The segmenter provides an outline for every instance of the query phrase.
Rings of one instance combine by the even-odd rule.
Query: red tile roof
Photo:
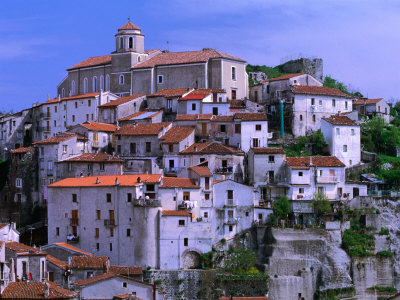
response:
[[[84,153],[84,154],[77,156],[61,161],[62,162],[89,162],[108,163],[122,163],[123,161],[122,159],[118,158],[106,153]]]
[[[126,103],[140,97],[146,96],[143,94],[135,94],[133,95],[121,97],[115,100],[113,100],[109,102],[99,106],[99,108],[104,108],[115,107],[122,104]]]
[[[89,177],[69,178],[64,179],[50,185],[48,187],[52,188],[61,187],[93,187],[116,186],[116,179],[118,179],[118,186],[131,187],[139,185],[141,182],[148,183],[155,183],[159,182],[161,178],[161,174],[137,174],[135,175],[113,175],[93,176]],[[97,179],[99,183],[96,183]]]
[[[239,150],[236,148],[219,143],[215,142],[207,142],[203,143],[196,143],[191,145],[191,146],[184,150],[179,153],[181,154],[234,154],[243,154],[243,151]]]
[[[73,269],[102,269],[106,270],[108,266],[109,262],[109,258],[106,256],[74,256],[71,258],[70,267]]]
[[[376,104],[381,101],[383,100],[383,98],[373,99],[367,99],[363,98],[353,102],[353,105],[372,105]]]
[[[8,225],[12,225],[9,223],[0,223],[0,229],[1,229]]]
[[[194,128],[187,126],[173,126],[160,138],[161,139],[163,144],[175,144],[180,142],[186,138],[191,134],[194,132]]]
[[[132,120],[132,119],[142,115],[148,112],[149,111],[140,111],[133,114],[123,118],[119,119],[119,121],[127,121]],[[145,117],[142,119],[150,119],[159,114],[163,112],[160,110],[161,111],[156,111],[152,114]]]
[[[118,31],[127,30],[141,30],[140,28],[129,21],[126,24],[119,28],[118,27]]]
[[[56,284],[47,280],[46,283],[36,282],[10,282],[3,291],[1,295],[1,299],[71,299],[77,297],[77,293],[63,288]],[[45,293],[45,286],[47,282],[49,289],[49,294],[46,298]]]
[[[79,124],[82,126],[86,128],[91,131],[96,131],[111,132],[115,132],[116,129],[116,125],[112,124],[89,121],[86,121],[86,122]]]
[[[51,137],[34,143],[32,144],[36,145],[53,144],[57,144],[61,142],[65,141],[74,137],[78,137],[78,135],[74,134],[70,135],[68,134],[66,135],[60,135]]]
[[[104,280],[116,277],[120,277],[120,275],[111,272],[107,272],[100,275],[95,276],[85,279],[71,283],[71,285],[78,286],[83,286],[98,282]]]
[[[148,68],[161,65],[169,65],[184,64],[202,62],[207,62],[211,59],[228,59],[237,61],[245,63],[246,61],[239,58],[222,52],[217,50],[211,49],[205,49],[198,51],[177,52],[165,53],[161,53],[156,55],[149,59],[137,64],[132,68],[135,69]]]
[[[222,297],[218,300],[267,300],[269,299],[265,296],[261,296],[259,297],[231,297],[233,298],[226,297]]]
[[[211,176],[213,175],[209,168],[205,166],[193,166],[189,167],[189,169],[194,171],[197,175],[202,176]]]
[[[307,73],[296,73],[292,74],[288,74],[273,78],[267,79],[260,82],[264,83],[270,82],[274,81],[287,80],[291,78],[306,74]]]
[[[179,101],[196,100],[202,100],[208,96],[209,95],[197,94],[193,94],[191,93],[181,98],[179,98]]]
[[[127,276],[134,275],[143,275],[143,272],[141,267],[127,266],[121,266],[111,265],[108,271],[116,274]]]
[[[134,296],[131,294],[128,293],[126,294],[114,296],[114,299],[129,300],[129,299],[134,300],[143,300],[143,299],[136,296]]]
[[[162,212],[162,216],[185,216],[190,217],[191,215],[190,213],[185,210],[163,210]]]
[[[346,116],[338,115],[333,115],[328,118],[321,118],[324,120],[330,123],[330,124],[337,125],[357,126],[359,126],[355,121],[351,119]]]
[[[213,116],[212,114],[183,114],[181,115],[177,115],[175,121],[186,121],[203,120],[210,120],[214,117]]]
[[[263,113],[236,113],[234,116],[235,119],[241,119],[242,122],[247,121],[267,121],[267,118],[265,114]]]
[[[309,86],[297,85],[293,85],[292,87],[291,85],[292,92],[295,94],[316,95],[329,96],[338,97],[349,98],[349,99],[354,98],[336,89],[322,86]]]
[[[213,123],[214,122],[233,122],[234,118],[234,116],[232,115],[217,115],[212,118]]]
[[[174,187],[181,188],[190,188],[197,189],[201,187],[199,186],[194,184],[189,178],[173,177],[163,177],[163,182],[161,186],[158,188],[176,188]]]
[[[148,98],[155,97],[163,97],[168,98],[177,97],[181,97],[193,89],[187,88],[176,88],[174,89],[164,89],[160,91],[154,93],[147,96]]]
[[[173,123],[169,122],[163,122],[161,123],[151,123],[143,124],[143,123],[135,125],[135,126],[131,124],[120,127],[115,133],[115,135],[134,135],[138,136],[151,135],[157,135],[162,132],[163,129],[170,126]]]
[[[27,153],[31,151],[34,151],[34,147],[21,147],[16,149],[10,150],[11,155],[12,154],[22,154]]]
[[[337,157],[333,156],[311,156],[309,157],[287,157],[286,160],[287,165],[293,169],[308,169],[311,167],[345,167],[345,166]]]
[[[256,154],[285,154],[285,152],[283,148],[273,147],[267,147],[263,148],[251,148],[255,155]]]
[[[84,254],[85,255],[92,256],[94,255],[88,252],[86,252],[80,249],[70,245],[64,242],[57,242],[55,243],[54,244],[67,249],[70,250]]]
[[[16,242],[7,242],[5,245],[6,248],[16,253],[18,257],[19,256],[25,256],[38,255],[42,256],[43,255],[47,255],[47,253],[40,250],[40,249],[28,246],[24,244]]]
[[[111,64],[112,56],[110,55],[103,55],[105,56],[101,56],[91,57],[86,59],[74,65],[67,69],[67,71],[70,71],[76,69],[88,67],[92,67],[102,65]]]
[[[215,93],[226,93],[225,89],[195,89],[185,96],[179,99],[180,100],[201,100],[208,96],[209,95]]]
[[[98,96],[99,94],[99,92],[93,92],[95,93],[90,93],[78,95],[68,97],[60,98],[60,102],[64,101],[76,100],[81,99],[85,99],[94,98]],[[58,98],[53,98],[39,105],[50,104],[58,103],[59,101],[59,99]]]
[[[246,104],[244,100],[231,100],[229,101],[230,107],[231,108],[246,108]]]
[[[62,261],[59,259],[53,256],[48,254],[46,257],[47,262],[49,262],[56,266],[60,268],[60,269],[67,270],[69,266],[66,262]]]

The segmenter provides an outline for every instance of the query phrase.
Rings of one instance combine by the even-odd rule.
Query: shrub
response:
[[[154,284],[158,285],[162,283],[162,280],[160,279],[157,280],[156,281],[155,279]]]
[[[387,228],[383,227],[381,227],[381,229],[379,233],[379,235],[389,235],[389,230]]]
[[[394,254],[390,251],[380,251],[376,253],[377,256],[384,257],[392,257],[393,255]]]
[[[374,249],[374,236],[369,234],[365,234],[363,230],[359,226],[357,221],[351,221],[351,228],[344,231],[342,239],[342,245],[343,249],[347,251],[347,252],[351,257],[356,256],[365,256],[372,255],[374,254],[368,250]]]

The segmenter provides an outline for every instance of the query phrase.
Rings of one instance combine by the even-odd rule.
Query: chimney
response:
[[[115,181],[115,185],[118,186],[119,184],[118,177],[116,177]]]
[[[61,97],[59,93],[58,98],[58,102],[62,101],[61,100]]]
[[[50,294],[49,293],[49,286],[48,282],[45,282],[44,287],[44,296],[45,298],[49,298]]]
[[[141,183],[141,180],[140,175],[137,179],[137,183]]]
[[[97,184],[101,183],[100,182],[98,177],[97,176],[96,183]]]

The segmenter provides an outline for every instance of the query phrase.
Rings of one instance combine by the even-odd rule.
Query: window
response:
[[[315,105],[315,98],[311,98],[311,105]]]
[[[117,145],[117,153],[120,154],[121,152],[121,145]]]
[[[319,100],[319,105],[322,106],[322,100]]]
[[[259,147],[259,139],[257,138],[253,138],[253,147]]]
[[[119,85],[123,85],[124,83],[124,75],[120,75],[119,78]]]
[[[87,165],[87,169],[90,173],[93,169],[93,167],[92,163],[90,163]]]
[[[349,164],[352,165],[352,160],[349,160]]]
[[[316,122],[316,116],[314,114],[312,117],[313,122]]]
[[[57,106],[55,106],[54,109],[55,113],[57,113]]]
[[[196,103],[192,103],[192,110],[195,111],[196,109]]]
[[[132,193],[128,193],[127,196],[127,202],[132,202]]]
[[[61,95],[62,98],[66,97],[65,96],[65,90],[66,89],[62,88]]]
[[[256,132],[257,131],[261,131],[262,126],[260,125],[262,124],[256,124],[255,127]]]
[[[133,37],[129,37],[129,48],[133,48]]]
[[[120,36],[119,43],[119,48],[122,49],[124,48],[124,39],[121,37]]]
[[[355,134],[355,129],[351,129],[351,135],[354,136]]]
[[[58,126],[57,125],[56,120],[54,120],[54,127]]]
[[[226,125],[220,125],[220,132],[226,132]]]
[[[301,177],[303,176],[303,172],[298,172],[298,176]]]
[[[75,115],[72,115],[72,121],[75,122]]]
[[[105,171],[105,164],[104,163],[100,163],[100,171]]]
[[[71,82],[71,94],[74,95],[75,95],[75,82],[73,79]]]
[[[114,228],[110,228],[110,237],[114,237]],[[109,220],[112,221],[114,220]]]
[[[300,121],[303,121],[303,117],[301,113],[299,117]]]
[[[78,102],[76,102],[74,103],[76,110],[78,107]]]
[[[53,170],[53,161],[48,161],[48,165],[47,168],[49,171]]]
[[[179,226],[185,226],[185,220],[179,220],[178,223]]]
[[[169,152],[173,152],[173,144],[169,144],[168,146],[168,150]]]
[[[54,179],[52,178],[49,179],[49,184],[53,184],[54,183]],[[22,194],[17,194],[20,195]],[[19,200],[20,200],[20,199],[19,198]]]
[[[106,197],[107,201],[107,202],[111,202],[111,193],[107,193]]]
[[[340,135],[340,128],[336,128],[336,135]]]
[[[113,249],[112,244],[111,242],[109,246],[110,246],[110,252],[112,252],[112,247]]]
[[[210,198],[210,194],[206,193],[205,196],[205,200],[209,200]]]
[[[343,145],[343,152],[347,152],[347,145]]]
[[[214,115],[218,115],[218,107],[213,107],[212,110],[212,114]]]
[[[190,192],[183,192],[183,200],[186,201],[190,201]]]
[[[232,67],[232,80],[236,80],[236,67]]]
[[[203,218],[208,218],[208,212],[204,212],[203,216],[205,217]]]
[[[157,78],[157,83],[159,84],[163,84],[164,83],[163,79],[163,75],[158,75]]]
[[[92,79],[92,92],[96,92],[97,90],[97,78],[95,75]]]
[[[131,232],[129,228],[126,230],[126,234],[128,238],[129,237],[131,236]]]
[[[240,134],[241,132],[241,124],[235,124],[235,133]]]
[[[99,243],[96,243],[96,250],[99,251]]]
[[[67,153],[68,145],[63,145],[63,154],[66,154]]]
[[[76,203],[77,201],[77,194],[72,194],[72,202]]]
[[[127,282],[123,282],[123,288],[127,288]],[[131,37],[130,39],[132,39]]]
[[[100,90],[104,90],[104,77],[102,74],[100,77]]]
[[[101,219],[101,210],[96,210],[96,219],[99,220]]]
[[[155,185],[153,184],[147,184],[146,186],[146,190],[148,191],[152,191],[151,192],[155,191]]]
[[[345,108],[347,111],[348,107],[348,103],[349,102],[345,101]]]
[[[84,81],[83,93],[85,94],[88,93],[88,80],[85,76]]]
[[[227,190],[227,199],[232,200],[233,200],[233,190]]]
[[[110,89],[110,75],[107,74],[106,77],[106,84],[105,88],[108,92]]]
[[[229,232],[232,232],[233,230],[233,226],[231,225],[229,225]]]
[[[299,194],[303,194],[304,192],[304,188],[299,188]]]
[[[335,107],[336,105],[336,100],[334,99],[332,99],[332,107]]]
[[[17,178],[16,181],[16,187],[18,188],[22,188],[22,179],[21,178]]]
[[[151,142],[146,142],[146,152],[149,153],[151,152]]]
[[[271,163],[275,162],[274,161],[274,157],[275,156],[271,155],[268,157],[268,161]]]
[[[385,106],[385,114],[387,114],[387,108]]]
[[[90,120],[89,119],[89,114],[86,114],[86,121]]]
[[[95,228],[95,238],[99,238],[99,228]]]
[[[236,92],[237,94],[236,89],[232,89],[231,92],[231,99],[234,100],[236,99]]]
[[[131,154],[135,154],[136,152],[136,143],[130,143],[130,152]]]
[[[188,246],[188,238],[184,238],[184,246]]]

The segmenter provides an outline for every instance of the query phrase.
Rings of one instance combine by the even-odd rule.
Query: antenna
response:
[[[130,16],[128,16],[128,22],[130,22]]]
[[[166,42],[167,46],[167,50],[169,53],[169,41]]]

